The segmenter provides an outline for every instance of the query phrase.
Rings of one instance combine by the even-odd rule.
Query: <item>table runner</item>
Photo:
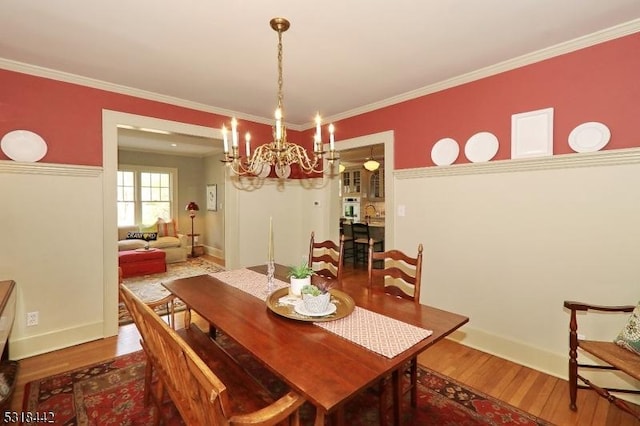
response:
[[[430,336],[433,332],[356,306],[353,312],[346,317],[334,321],[313,323],[321,328],[388,358],[392,358],[418,342]],[[266,275],[247,269],[238,269],[210,274],[215,278],[229,285],[244,291],[254,296],[266,301]],[[289,285],[283,281],[275,279],[275,290]]]

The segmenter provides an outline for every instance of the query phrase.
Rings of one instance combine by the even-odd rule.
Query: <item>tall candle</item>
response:
[[[251,137],[249,132],[246,132],[245,137],[246,150],[246,154],[247,160],[249,159],[250,155],[250,141]]]
[[[273,232],[272,217],[270,217],[269,233],[268,250],[268,259],[269,261],[274,259],[273,246]]]

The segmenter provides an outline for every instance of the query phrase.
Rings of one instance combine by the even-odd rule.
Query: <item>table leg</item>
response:
[[[333,420],[332,424],[334,424],[337,426],[345,426],[344,406],[342,404],[333,414]]]
[[[402,372],[398,369],[392,372],[393,402],[393,417],[394,425],[400,425],[401,405],[402,400],[401,396],[402,392],[401,386]]]
[[[212,324],[209,324],[209,337],[214,340],[216,339],[217,335],[217,331],[216,327]]]

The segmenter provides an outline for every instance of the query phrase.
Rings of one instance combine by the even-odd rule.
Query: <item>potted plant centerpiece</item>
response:
[[[305,285],[301,290],[304,306],[306,310],[312,313],[319,313],[326,312],[329,306],[331,295],[329,291],[332,285],[330,281],[322,279],[321,280],[317,280],[312,284]]]
[[[290,289],[291,294],[297,296],[301,296],[301,291],[304,286],[311,284],[311,276],[314,275],[314,272],[310,265],[309,266],[304,260],[301,264],[292,266],[290,267],[288,276],[290,279],[291,286]]]

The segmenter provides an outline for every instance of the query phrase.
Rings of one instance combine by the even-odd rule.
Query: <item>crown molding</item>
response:
[[[87,177],[98,177],[102,175],[103,168],[96,166],[87,166],[49,163],[27,162],[22,162],[7,160],[0,160],[0,174],[24,174],[45,175],[64,176]]]
[[[484,68],[376,102],[325,118],[326,122],[334,122],[437,92],[554,57],[621,37],[640,32],[640,18],[619,25],[524,55]],[[234,117],[262,124],[273,125],[273,119],[230,110],[138,89],[99,80],[6,59],[0,57],[0,68],[8,70],[108,91],[211,113],[223,116]],[[302,131],[310,129],[316,125],[313,121],[299,125],[286,123],[288,129],[296,131]]]
[[[478,163],[471,163],[398,170],[393,173],[394,177],[398,180],[470,175],[493,173],[507,173],[589,167],[640,164],[640,148],[630,148],[626,149],[610,150],[585,153],[575,153],[533,158],[501,160]]]
[[[334,122],[410,100],[474,81],[558,56],[618,38],[640,32],[640,18],[626,23],[597,32],[514,58],[468,73],[392,97],[325,118],[326,121]],[[314,123],[306,123],[304,127],[312,127]]]
[[[135,97],[182,107],[211,113],[223,116],[233,117],[258,123],[271,125],[273,121],[267,118],[221,108],[156,93],[78,75],[61,71],[24,63],[3,58],[0,58],[0,69],[2,69],[64,82]]]

